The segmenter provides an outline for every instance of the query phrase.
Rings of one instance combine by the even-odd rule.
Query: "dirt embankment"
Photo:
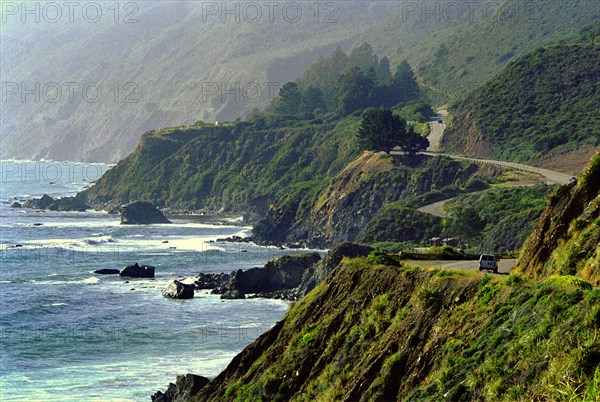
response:
[[[546,277],[552,274],[560,274],[579,275],[600,286],[600,269],[599,265],[600,253],[600,170],[600,151],[597,151],[589,166],[578,181],[562,187],[552,196],[534,231],[524,246],[522,254],[518,264],[518,271],[529,274],[535,277]]]

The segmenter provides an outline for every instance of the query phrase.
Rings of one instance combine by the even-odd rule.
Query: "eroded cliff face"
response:
[[[474,155],[481,158],[488,158],[493,159],[494,153],[490,146],[484,140],[479,132],[476,114],[471,110],[465,110],[460,114],[453,118],[440,141],[440,147],[449,153],[459,154]]]
[[[555,274],[580,276],[596,285],[600,284],[600,152],[598,150],[585,172],[577,181],[561,188],[552,196],[535,229],[524,246],[518,265],[518,271],[542,278]]]
[[[256,226],[255,235],[260,240],[281,243],[301,242],[311,247],[330,247],[339,242],[348,241],[355,241],[380,209],[394,202],[404,202],[406,206],[414,208],[430,196],[439,196],[445,191],[457,191],[458,187],[473,178],[484,180],[498,175],[500,171],[495,167],[457,162],[444,157],[410,156],[388,156],[381,153],[365,152],[346,166],[314,200],[306,197],[291,201],[286,197],[273,201],[265,219]],[[426,231],[420,230],[421,236],[402,240],[421,241],[428,238]]]

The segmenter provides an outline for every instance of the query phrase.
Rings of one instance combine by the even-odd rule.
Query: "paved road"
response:
[[[490,164],[501,167],[512,168],[518,170],[540,174],[547,184],[559,184],[563,185],[569,183],[571,179],[570,175],[550,170],[517,163],[494,160],[473,158],[436,152],[438,146],[446,127],[444,123],[438,122],[447,118],[447,110],[439,109],[434,120],[429,122],[430,128],[430,133],[428,137],[430,145],[425,152],[420,152],[421,155],[436,156],[446,156],[457,160],[461,160],[484,164]],[[390,153],[393,155],[404,155],[403,151],[395,150]]]
[[[514,169],[529,172],[540,174],[548,184],[559,184],[563,185],[569,183],[571,176],[567,174],[537,167],[516,163],[485,159],[480,159],[454,155],[428,151],[419,153],[423,155],[436,156],[446,156],[457,160],[461,160],[485,164],[490,164],[501,167],[513,168]]]
[[[443,269],[456,270],[478,271],[479,261],[475,260],[457,261],[446,260],[432,261],[405,260],[407,264],[425,267],[435,267]],[[516,265],[516,259],[501,259],[499,262],[499,274],[508,274]]]
[[[429,136],[427,137],[431,145],[426,149],[429,151],[437,151],[439,144],[446,126],[443,122],[446,117],[448,113],[447,110],[441,109],[437,111],[437,114],[433,120],[429,122],[430,130]]]

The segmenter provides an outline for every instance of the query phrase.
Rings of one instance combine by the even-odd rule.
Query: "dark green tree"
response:
[[[352,50],[348,58],[348,68],[356,67],[360,68],[364,72],[365,72],[372,68],[375,70],[379,67],[379,62],[378,58],[375,54],[372,47],[367,43],[363,42],[362,44]]]
[[[306,70],[299,81],[300,85],[304,88],[311,86],[319,87],[323,93],[323,97],[326,103],[331,103],[334,93],[334,86],[341,72],[345,71],[348,65],[348,57],[339,45],[329,57],[321,57]]]
[[[411,67],[405,60],[399,64],[391,82],[391,95],[393,98],[393,104],[401,103],[419,99],[421,95],[419,87]]]
[[[427,147],[429,143],[425,138],[415,133],[413,129],[407,125],[406,121],[400,117],[394,115],[391,109],[387,108],[369,108],[363,113],[361,123],[357,133],[358,144],[364,149],[389,153],[393,148],[398,147],[407,152],[413,153]]]
[[[300,108],[300,112],[305,114],[308,113],[313,113],[315,110],[320,109],[324,111],[327,109],[325,102],[323,98],[323,92],[318,88],[311,86],[304,91],[302,93]]]
[[[465,207],[461,212],[451,223],[450,228],[451,233],[463,239],[478,239],[482,230],[486,227],[486,222],[481,218],[477,209],[470,207]]]
[[[384,56],[382,59],[380,59],[378,68],[376,70],[378,82],[381,84],[385,84],[389,82],[392,78],[390,66],[390,62],[388,58]]]
[[[279,93],[278,98],[276,101],[275,111],[279,114],[283,114],[296,115],[299,110],[301,99],[301,95],[298,84],[294,82],[287,82],[281,89]]]
[[[414,132],[413,127],[408,127],[406,135],[405,140],[400,143],[402,150],[410,154],[414,154],[418,152],[426,150],[430,144],[428,139]]]
[[[334,96],[334,101],[338,112],[346,115],[357,110],[363,109],[369,106],[375,87],[373,80],[368,77],[357,67],[353,67],[345,73],[341,75],[338,79]]]

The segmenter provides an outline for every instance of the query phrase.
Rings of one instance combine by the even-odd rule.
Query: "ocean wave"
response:
[[[88,245],[95,245],[109,243],[116,243],[117,241],[110,236],[97,236],[99,237],[89,238],[84,238],[82,242]]]
[[[27,282],[36,285],[57,285],[74,284],[93,285],[101,283],[100,279],[96,277],[90,277],[85,279],[75,280],[31,280]]]

